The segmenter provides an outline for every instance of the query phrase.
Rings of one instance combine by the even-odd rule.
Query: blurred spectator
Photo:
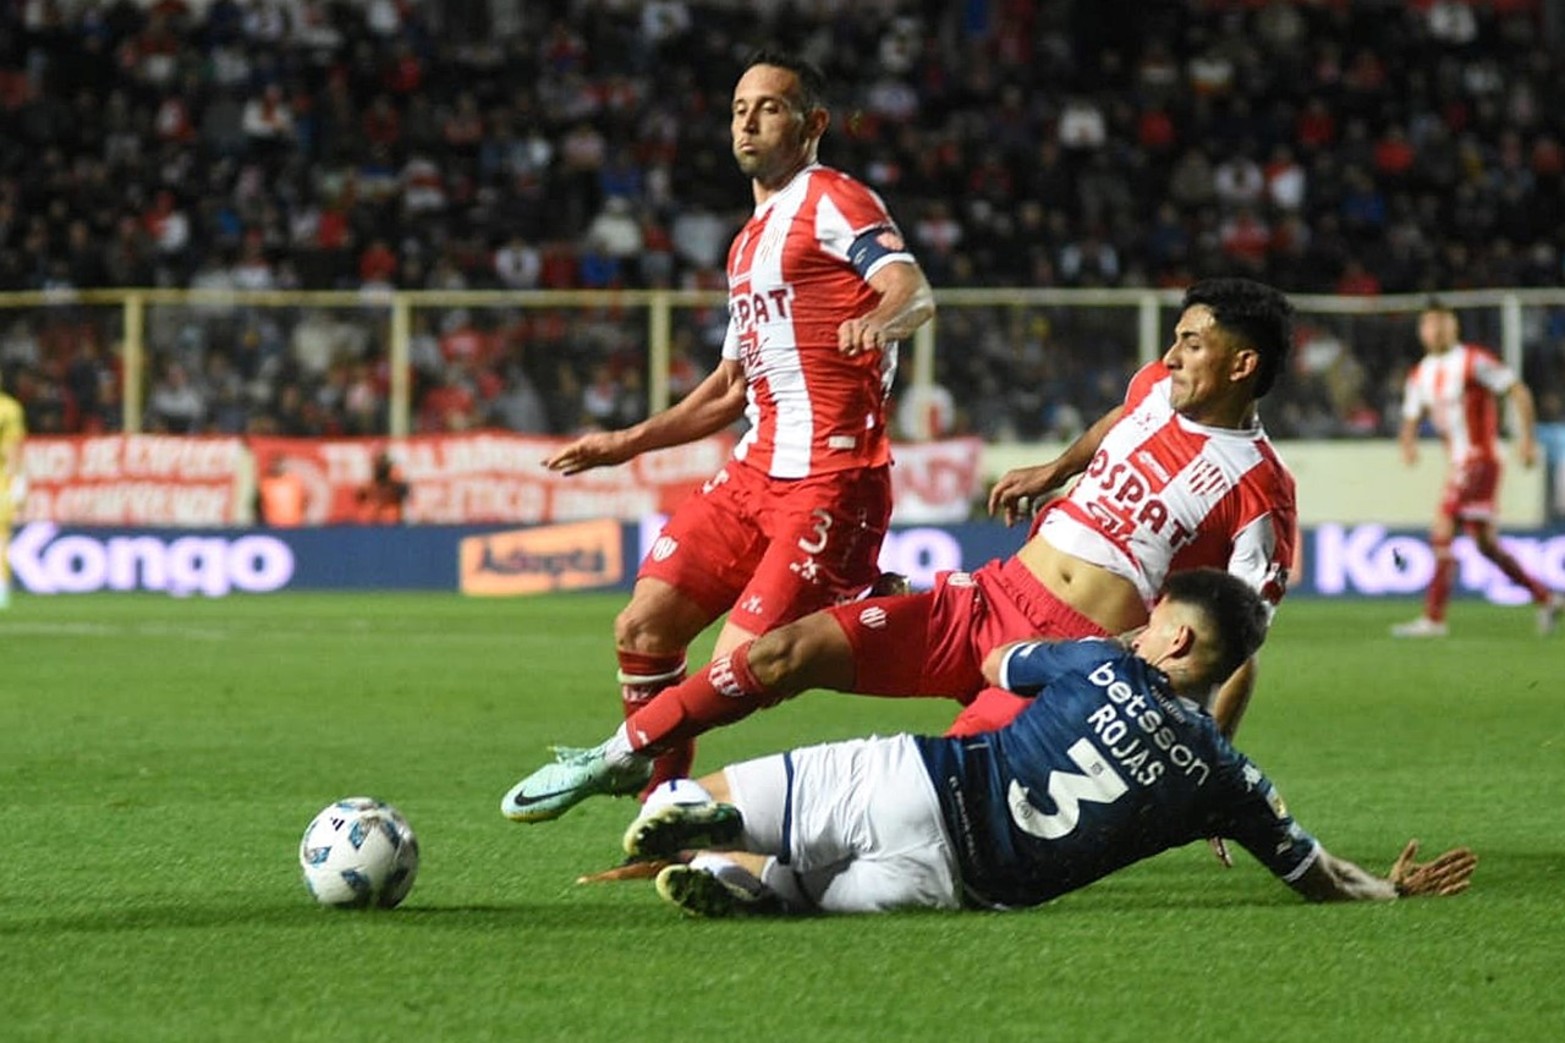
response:
[[[307,507],[307,490],[303,480],[284,457],[276,456],[272,460],[265,474],[260,477],[257,484],[256,507],[257,522],[272,527],[297,527],[304,524]]]
[[[1213,189],[1218,202],[1228,208],[1250,207],[1259,203],[1267,187],[1266,178],[1259,166],[1247,153],[1239,152],[1226,158],[1219,163],[1213,173]]]
[[[389,455],[383,452],[374,459],[372,478],[356,491],[356,519],[360,524],[375,525],[388,525],[401,524],[404,519],[405,504],[410,494],[410,487]]]
[[[531,378],[521,366],[508,369],[505,375],[504,390],[489,404],[488,423],[500,428],[518,433],[541,434],[550,432],[549,416],[541,396]]]
[[[0,15],[0,62],[10,119],[0,141],[0,280],[14,288],[186,285],[215,289],[722,287],[726,244],[749,204],[719,173],[731,162],[726,140],[709,132],[739,45],[764,25],[782,25],[833,72],[832,103],[844,130],[823,160],[866,172],[899,212],[919,216],[908,230],[937,284],[1177,285],[1197,274],[1252,273],[1290,291],[1411,292],[1505,284],[1558,285],[1565,224],[1565,130],[1558,104],[1565,63],[1536,3],[1427,0],[1409,6],[1257,0],[1251,3],[1151,4],[1132,42],[1084,54],[1072,43],[1072,4],[797,4],[784,7],[683,2],[436,5],[423,0],[214,0],[210,4],[34,3]],[[231,311],[187,318],[194,354],[227,352],[242,385],[204,387],[209,367],[186,365],[187,394],[208,395],[199,425],[244,423],[282,429],[353,428],[384,412],[385,382],[368,353],[293,358],[287,329],[240,331]],[[1074,330],[1055,350],[1089,353],[1081,374],[1034,373],[1024,336],[989,313],[942,320],[942,350],[979,352],[941,377],[960,403],[1033,378],[1051,381],[1038,395],[1058,404],[1120,366],[1090,359],[1097,345]],[[485,420],[522,368],[497,350],[476,362],[419,356],[416,413],[438,429]],[[114,408],[92,403],[85,369],[67,383],[82,337],[50,329],[24,371],[36,413],[71,430],[118,422]],[[607,351],[561,337],[550,340],[544,396],[556,431],[568,426]],[[1019,401],[995,428],[1021,430],[1056,412]],[[1544,339],[1543,370],[1565,372],[1563,338]],[[641,368],[613,361],[613,381],[634,386]],[[343,322],[384,338],[374,321],[355,314]],[[95,334],[100,360],[113,348],[106,328]],[[522,388],[511,414],[535,416]],[[1387,346],[1373,384],[1397,361]],[[49,7],[65,32],[40,29]]]
[[[191,434],[198,433],[206,412],[206,401],[202,392],[193,385],[184,366],[177,362],[168,362],[154,384],[148,397],[146,418],[151,429],[171,434]]]
[[[495,251],[493,262],[496,277],[503,288],[512,289],[532,289],[537,287],[541,269],[541,258],[538,250],[518,235],[512,235],[505,244]]]

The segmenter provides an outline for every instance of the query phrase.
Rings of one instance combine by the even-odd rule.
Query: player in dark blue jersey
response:
[[[1462,848],[1420,865],[1411,841],[1384,879],[1330,854],[1290,816],[1268,777],[1222,737],[1206,709],[1216,684],[1257,650],[1267,629],[1265,605],[1248,585],[1222,571],[1200,569],[1171,576],[1147,626],[1125,642],[1095,639],[1064,643],[1020,642],[994,650],[984,665],[990,681],[1034,700],[1013,723],[995,732],[964,738],[897,737],[826,744],[732,766],[697,783],[681,782],[652,796],[625,836],[628,852],[661,858],[689,848],[716,848],[660,872],[659,893],[689,911],[709,916],[756,910],[859,912],[911,907],[1016,907],[1036,905],[1161,851],[1212,835],[1232,838],[1299,893],[1312,900],[1395,898],[1399,895],[1454,894],[1466,888],[1477,858]]]

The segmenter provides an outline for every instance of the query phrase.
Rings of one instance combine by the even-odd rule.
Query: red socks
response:
[[[1428,618],[1437,622],[1443,620],[1454,582],[1458,564],[1451,552],[1451,545],[1449,541],[1432,543],[1436,554],[1435,572],[1427,592],[1425,614]],[[1530,592],[1534,602],[1541,605],[1549,602],[1550,590],[1528,573],[1514,557],[1502,547],[1496,546],[1489,558],[1510,581]]]
[[[1444,620],[1447,605],[1449,601],[1457,567],[1457,563],[1451,552],[1451,546],[1449,540],[1432,543],[1436,558],[1434,574],[1426,593],[1425,616],[1432,621],[1439,622]]]
[[[1529,591],[1535,603],[1544,604],[1549,600],[1550,591],[1522,567],[1510,553],[1502,548],[1496,548],[1496,553],[1490,558],[1507,578],[1517,585]]]
[[[666,688],[684,681],[686,674],[686,659],[684,653],[652,654],[618,650],[618,661],[623,715],[627,721]],[[654,773],[646,791],[669,779],[688,777],[692,768],[695,751],[693,741],[669,745],[655,761]]]
[[[750,671],[748,657],[752,642],[746,642],[727,654],[718,657],[697,674],[668,689],[627,718],[627,734],[633,749],[667,750],[682,745],[690,746],[696,736],[716,726],[740,720],[759,708],[775,704],[783,696],[765,690]]]

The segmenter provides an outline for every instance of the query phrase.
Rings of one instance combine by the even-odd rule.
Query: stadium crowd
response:
[[[1347,3],[1342,0],[1131,0],[1107,19],[1093,2],[563,0],[456,5],[399,0],[24,0],[0,10],[0,287],[57,291],[124,286],[268,289],[722,287],[725,245],[750,205],[728,149],[728,93],[742,53],[759,38],[779,41],[820,62],[833,84],[835,116],[822,159],[860,175],[887,198],[935,286],[1182,286],[1197,276],[1241,273],[1290,291],[1364,294],[1560,284],[1565,233],[1565,62],[1536,0]],[[158,308],[149,313],[148,430],[302,434],[383,432],[388,384],[384,324],[341,309]],[[426,309],[415,325],[416,427],[426,431],[487,425],[560,433],[636,420],[645,406],[641,318],[610,312]],[[956,404],[944,426],[1000,438],[1068,435],[1116,401],[1135,362],[1135,323],[1076,310],[953,309],[942,314],[938,378]],[[89,309],[0,311],[0,372],[38,432],[116,430],[121,422],[116,323]],[[1402,372],[1418,356],[1410,322],[1313,331],[1266,419],[1277,435],[1389,434]],[[1526,368],[1545,420],[1565,418],[1565,317],[1545,314],[1536,325]],[[683,316],[676,337],[676,393],[713,364],[723,316],[716,308]]]

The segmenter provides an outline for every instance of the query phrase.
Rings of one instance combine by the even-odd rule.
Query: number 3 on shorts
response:
[[[829,531],[833,523],[832,517],[828,511],[822,508],[814,508],[810,514],[816,520],[813,529],[815,539],[801,537],[797,542],[797,546],[807,554],[814,555],[821,553],[827,545],[829,537]]]

